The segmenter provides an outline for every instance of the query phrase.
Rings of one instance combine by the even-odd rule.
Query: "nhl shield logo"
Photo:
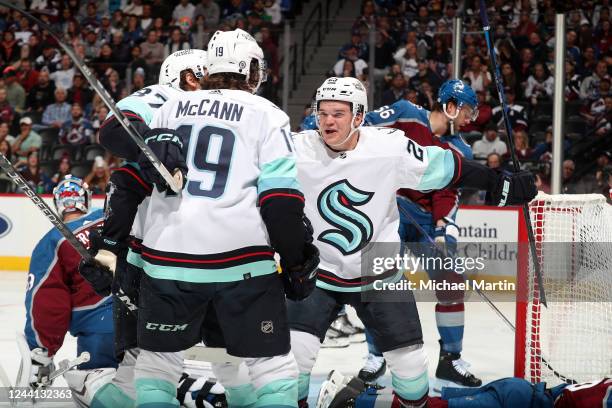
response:
[[[273,333],[273,322],[271,321],[262,321],[261,324],[261,329],[262,333],[266,334],[270,334]]]

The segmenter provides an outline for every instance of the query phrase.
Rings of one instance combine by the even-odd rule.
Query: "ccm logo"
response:
[[[0,238],[1,238],[5,236],[10,232],[12,228],[12,224],[9,218],[6,216],[0,213]]]
[[[154,330],[168,332],[184,331],[187,328],[188,324],[181,325],[163,324],[147,322],[146,327],[146,329],[150,330]]]

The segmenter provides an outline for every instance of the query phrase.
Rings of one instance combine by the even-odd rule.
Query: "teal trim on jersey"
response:
[[[455,161],[454,156],[451,150],[446,150],[439,147],[431,146],[423,148],[427,150],[428,166],[419,183],[417,190],[424,191],[435,189],[440,189],[447,186],[451,181],[454,175],[455,169]]]
[[[146,378],[135,379],[136,394],[137,398],[136,404],[138,407],[155,408],[170,408],[179,407],[178,401],[176,398],[176,386],[168,381],[158,379]]]
[[[397,376],[392,373],[392,385],[393,389],[401,398],[409,400],[418,400],[428,393],[429,385],[429,380],[427,371],[418,376],[411,378],[404,379]]]
[[[289,379],[280,379],[272,382],[256,390],[257,397],[257,401],[254,406],[255,408],[260,407],[275,407],[279,408],[284,407],[295,407],[296,402],[298,399],[298,384],[296,378],[291,378]]]
[[[297,168],[295,160],[293,157],[281,157],[261,166],[261,172],[258,179],[258,194],[264,191],[274,188],[290,188],[299,190],[299,184],[297,180]]]
[[[276,263],[272,260],[267,260],[259,261],[233,267],[218,269],[201,269],[165,266],[155,265],[143,260],[144,268],[147,275],[153,278],[173,280],[195,283],[207,283],[232,282],[239,281],[244,279],[244,275],[249,274],[251,278],[270,274],[277,273],[277,268]]]
[[[142,269],[144,268],[144,262],[142,259],[141,255],[135,252],[131,249],[128,249],[127,260],[128,263]]]
[[[238,408],[245,407],[249,407],[256,403],[257,399],[256,393],[254,387],[250,384],[240,385],[242,386],[232,387],[225,387],[225,393],[228,405],[228,407],[234,407]]]
[[[309,393],[310,377],[311,377],[310,373],[300,373],[298,379],[298,401],[307,398]]]
[[[139,171],[141,170],[140,166],[139,166],[138,162],[127,161],[123,161],[122,165],[129,165],[133,167]]]
[[[134,96],[128,96],[120,101],[116,104],[117,108],[123,111],[129,111],[133,112],[138,115],[144,120],[145,124],[149,125],[152,121],[154,112],[148,103],[145,103],[141,98]],[[108,112],[107,119],[115,115],[111,112]]]
[[[111,407],[116,408],[134,408],[135,401],[114,384],[112,383],[107,383],[100,388],[95,394],[89,407],[92,408],[107,408]]]
[[[363,292],[371,290],[374,290],[374,285],[373,283],[361,286],[353,287],[342,287],[331,285],[327,283],[320,280],[316,280],[316,286],[322,289],[337,292]],[[403,271],[398,271],[397,274],[391,276],[387,278],[382,280],[383,283],[391,283],[399,281],[403,275]]]
[[[288,189],[299,190],[300,186],[297,180],[292,178],[274,177],[276,178],[260,179],[258,183],[258,195],[266,191],[274,189]]]

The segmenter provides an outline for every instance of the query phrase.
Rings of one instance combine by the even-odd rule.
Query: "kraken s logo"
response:
[[[354,188],[347,180],[340,180],[324,189],[318,197],[317,204],[320,215],[329,223],[336,228],[323,231],[318,237],[319,241],[327,243],[338,249],[342,254],[347,255],[357,252],[365,246],[371,239],[373,235],[373,224],[367,215],[354,207],[363,205],[370,201],[374,194]]]

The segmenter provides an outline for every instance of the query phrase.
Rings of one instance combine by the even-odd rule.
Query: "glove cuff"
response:
[[[33,363],[43,366],[47,366],[51,364],[53,361],[53,357],[48,356],[48,351],[41,348],[36,348],[31,351],[30,357]]]

